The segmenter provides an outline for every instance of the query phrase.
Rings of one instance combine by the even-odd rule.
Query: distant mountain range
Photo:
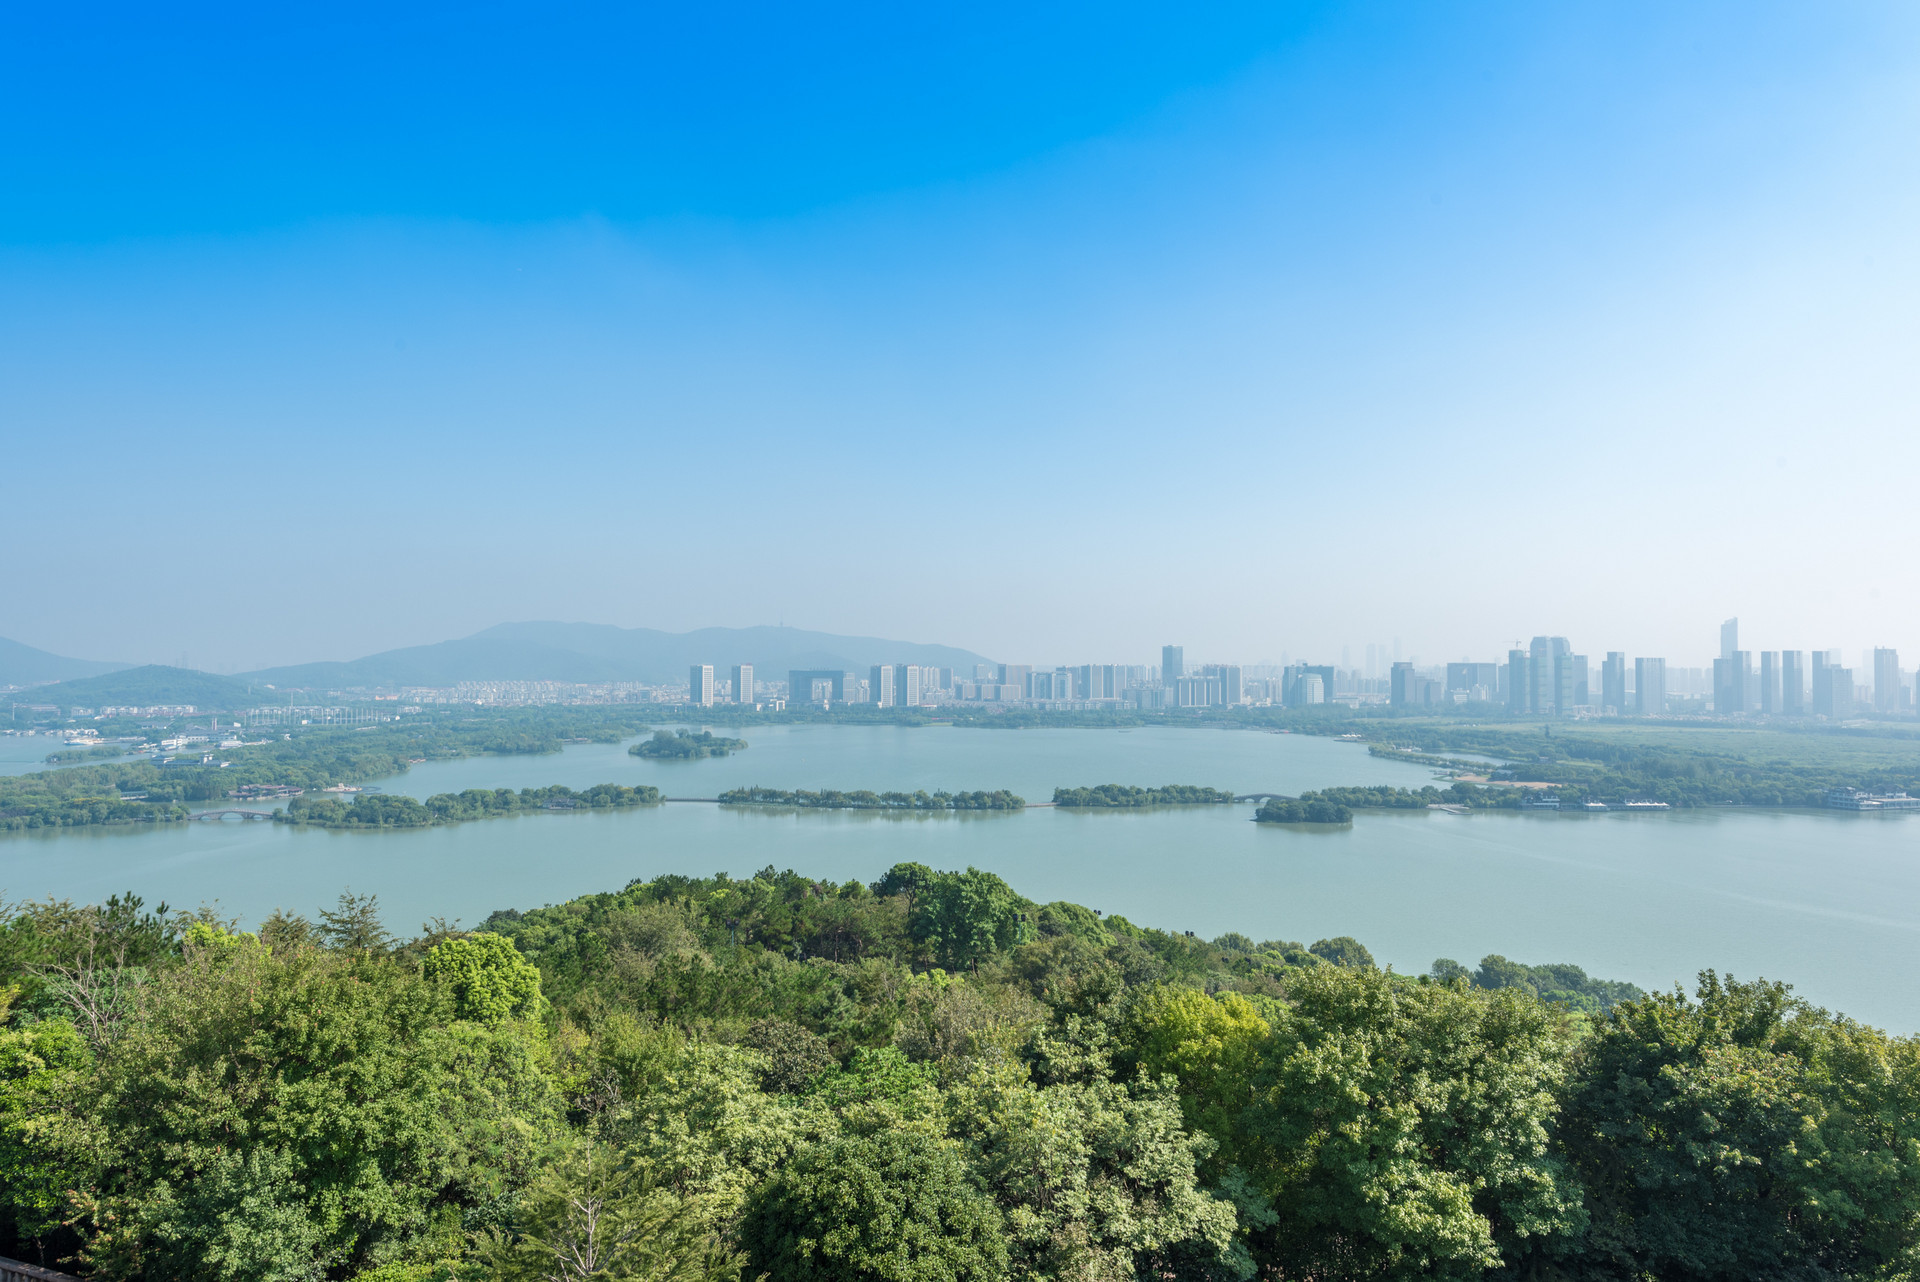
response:
[[[157,665],[137,667],[63,658],[0,638],[0,684],[32,685],[33,701],[84,706],[181,703],[220,710],[285,699],[262,689],[319,691],[515,680],[584,683],[624,681],[658,684],[683,681],[692,663],[712,663],[718,676],[734,663],[753,663],[761,680],[783,680],[793,668],[863,670],[881,662],[947,667],[969,673],[985,657],[955,647],[830,634],[783,627],[709,628],[682,634],[590,624],[534,622],[499,625],[463,639],[388,651],[349,662],[322,662],[269,669],[228,677]]]
[[[691,664],[710,663],[720,670],[737,663],[753,663],[760,679],[784,680],[790,668],[862,669],[878,663],[906,663],[966,670],[988,660],[972,652],[947,646],[838,635],[783,627],[709,628],[678,634],[643,628],[629,629],[597,624],[530,622],[497,625],[467,638],[385,652],[346,663],[315,663],[246,673],[248,679],[284,687],[343,689],[410,685],[441,686],[477,681],[526,680],[591,683],[618,681],[657,683],[683,681]]]
[[[73,659],[55,655],[15,641],[0,638],[0,686],[18,685],[23,686],[88,677],[129,668],[130,664]]]

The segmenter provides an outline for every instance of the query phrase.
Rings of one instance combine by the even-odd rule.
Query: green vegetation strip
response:
[[[663,876],[547,907],[495,912],[473,933],[430,922],[410,941],[390,936],[372,899],[347,896],[316,920],[277,911],[251,933],[209,911],[173,914],[128,897],[89,907],[54,900],[0,908],[0,1240],[46,1264],[110,1278],[415,1282],[642,1277],[687,1282],[1032,1282],[1052,1278],[1583,1279],[1906,1278],[1920,1250],[1920,1039],[1890,1036],[1797,1000],[1784,985],[1702,974],[1692,996],[1595,979],[1576,966],[1437,960],[1427,976],[1393,974],[1350,936],[1301,941],[1152,929],[1071,902],[1032,902],[994,874],[899,864],[870,885],[767,869],[751,878]]]
[[[1009,811],[1025,808],[1024,799],[1006,790],[951,793],[917,791],[913,793],[858,791],[788,791],[748,786],[723,792],[717,800],[726,805],[756,805],[805,808],[916,811]]]
[[[248,785],[298,788],[309,792],[403,774],[414,762],[486,755],[528,755],[560,752],[565,742],[615,743],[646,727],[637,709],[554,708],[436,713],[365,727],[286,727],[248,733],[273,736],[268,742],[226,750],[190,744],[173,764],[139,761],[80,766],[0,779],[0,831],[50,827],[177,822],[187,819],[193,803],[219,801]],[[199,757],[209,750],[217,755],[214,764],[200,764]]]
[[[660,802],[660,791],[653,786],[630,787],[614,784],[600,784],[579,792],[563,785],[526,789],[470,789],[457,794],[435,794],[422,802],[408,796],[362,793],[349,802],[332,798],[296,797],[274,817],[276,822],[329,828],[360,829],[417,828],[525,813],[637,807]]]
[[[1236,799],[1230,791],[1191,785],[1172,785],[1155,788],[1107,784],[1094,787],[1056,789],[1052,799],[1056,806],[1072,808],[1132,808],[1157,806],[1230,804]]]
[[[643,740],[628,748],[629,755],[654,759],[686,760],[725,756],[749,747],[744,739],[718,737],[707,731],[695,732],[680,730],[671,733],[663,730],[655,732],[651,739]]]

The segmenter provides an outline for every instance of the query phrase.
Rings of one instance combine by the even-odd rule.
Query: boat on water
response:
[[[1669,803],[1652,800],[1635,800],[1629,799],[1624,804],[1624,808],[1630,810],[1667,810],[1671,808]]]

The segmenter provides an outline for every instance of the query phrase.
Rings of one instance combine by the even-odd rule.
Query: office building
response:
[[[1326,703],[1325,689],[1322,677],[1318,671],[1308,671],[1299,676],[1291,690],[1294,697],[1289,701],[1289,706],[1310,706]]]
[[[896,706],[894,681],[895,671],[893,665],[875,665],[870,668],[868,683],[869,699],[877,706],[883,708]]]
[[[1592,705],[1588,655],[1571,655],[1572,677],[1572,695],[1571,706],[1577,708],[1586,708]]]
[[[1395,707],[1412,707],[1424,705],[1423,681],[1415,674],[1412,662],[1394,662],[1391,666],[1389,676],[1389,704]]]
[[[1724,621],[1720,630],[1720,658],[1731,659],[1738,648],[1738,621],[1736,617]]]
[[[691,665],[689,673],[690,703],[702,707],[711,707],[715,702],[715,686],[714,669],[712,665]]]
[[[1902,682],[1897,650],[1890,648],[1876,648],[1873,652],[1874,690],[1873,698],[1875,711],[1884,715],[1890,715],[1901,711]]]
[[[1171,686],[1179,677],[1185,675],[1184,662],[1184,650],[1182,646],[1169,645],[1163,647],[1160,679],[1163,684]]]
[[[1781,710],[1781,677],[1779,652],[1763,651],[1760,656],[1759,688],[1757,702],[1758,710],[1764,715],[1778,715]]]
[[[893,677],[894,694],[900,707],[920,707],[928,692],[928,674],[931,670],[915,665],[895,665]]]
[[[1626,682],[1626,655],[1622,652],[1608,652],[1602,664],[1600,708],[1604,712],[1619,716],[1627,711]]]
[[[1777,706],[1781,715],[1792,716],[1804,715],[1807,711],[1806,698],[1806,655],[1801,651],[1782,651],[1779,657],[1779,698]]]
[[[1015,687],[1020,693],[1013,697],[1025,697],[1030,687],[1033,670],[1030,665],[1000,664],[997,671],[998,685]]]
[[[1635,712],[1640,715],[1663,715],[1666,711],[1666,675],[1664,658],[1635,658]]]
[[[733,699],[736,704],[752,704],[754,700],[754,670],[751,664],[742,664],[733,666],[732,673]]]

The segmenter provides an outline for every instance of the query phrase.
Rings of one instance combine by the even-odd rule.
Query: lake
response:
[[[1161,928],[1303,941],[1350,933],[1398,970],[1424,972],[1441,955],[1471,964],[1492,951],[1529,963],[1566,961],[1650,988],[1689,983],[1699,969],[1788,980],[1808,999],[1898,1032],[1920,1031],[1920,994],[1908,980],[1920,955],[1920,816],[1726,810],[1642,814],[1362,813],[1349,830],[1255,826],[1250,805],[1148,811],[903,815],[664,805],[633,812],[537,814],[424,830],[369,833],[302,830],[283,825],[199,822],[160,830],[86,829],[0,838],[0,887],[10,899],[54,894],[89,901],[123,889],[182,907],[212,901],[251,924],[277,905],[311,915],[345,889],[379,894],[390,927],[406,932],[434,914],[474,924],[496,908],[536,906],[666,872],[747,875],[769,864],[836,881],[874,879],[895,861],[990,869],[1035,900],[1067,899]],[[429,762],[380,785],[416,797],[474,787],[654,783],[669,797],[712,797],[729,787],[1011,790],[1043,802],[1057,785],[1193,783],[1247,792],[1292,792],[1338,784],[1423,785],[1429,770],[1371,757],[1362,746],[1308,736],[1205,729],[1009,730],[801,725],[736,730],[753,746],[727,759],[660,763],[627,756],[624,745],[575,745],[558,755]]]

